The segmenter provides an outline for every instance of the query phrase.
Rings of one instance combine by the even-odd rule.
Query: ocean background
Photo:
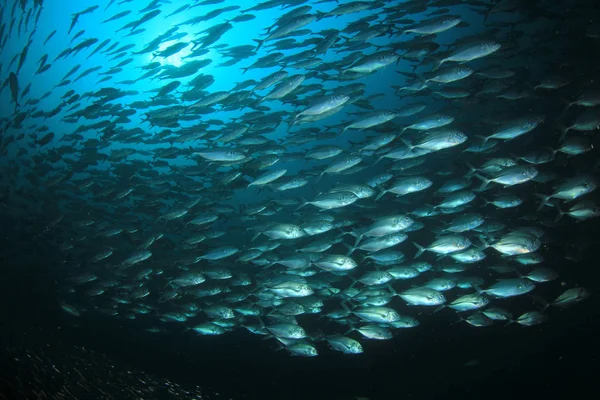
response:
[[[52,191],[42,185],[46,177],[69,170],[58,154],[51,163],[47,151],[71,144],[60,142],[61,135],[73,132],[77,125],[63,122],[60,116],[41,120],[56,136],[48,146],[36,146],[27,125],[16,132],[26,134],[20,142],[11,144],[0,157],[2,197],[0,212],[0,280],[1,306],[0,337],[4,350],[0,391],[21,399],[14,390],[14,354],[24,354],[32,349],[83,347],[105,355],[121,368],[143,371],[157,378],[202,388],[207,398],[248,399],[351,399],[364,396],[372,400],[462,398],[571,398],[595,389],[600,350],[596,343],[600,330],[598,284],[600,277],[596,251],[600,231],[595,220],[570,225],[568,229],[552,229],[543,251],[547,266],[560,271],[560,282],[583,284],[592,291],[591,298],[570,309],[548,309],[549,319],[544,324],[528,328],[518,326],[473,328],[446,311],[426,316],[427,323],[401,331],[390,341],[363,341],[364,355],[345,355],[319,346],[320,356],[307,359],[276,350],[275,343],[240,329],[217,336],[195,336],[176,324],[167,325],[167,333],[153,334],[144,331],[156,324],[152,317],[124,320],[87,312],[76,318],[61,310],[64,280],[78,268],[76,257],[65,256],[58,246],[71,232],[66,223],[44,233],[44,227],[70,205],[73,197],[82,196],[76,204],[85,204],[85,195]],[[135,80],[145,72],[138,67],[152,62],[152,54],[128,55],[118,59],[99,53],[87,58],[94,46],[76,55],[52,62],[69,44],[73,34],[85,28],[83,37],[112,38],[119,27],[143,14],[137,12],[148,4],[137,0],[104,10],[107,1],[46,1],[27,58],[19,74],[20,89],[31,83],[28,98],[40,98],[51,91],[36,107],[48,111],[54,109],[68,89],[80,94],[99,90],[97,71],[66,87],[54,87],[73,66],[81,65],[74,77],[91,67],[113,65],[131,56],[134,60],[104,85],[139,92],[126,98],[126,102],[149,100],[153,90],[169,82],[145,79],[129,85],[118,85],[113,82]],[[249,45],[287,9],[275,8],[254,13],[257,19],[236,24],[201,58],[213,60],[199,72],[215,78],[208,92],[229,91],[243,79],[260,79],[278,69],[252,69],[242,75],[240,67],[249,66],[256,56],[231,66],[218,66],[228,60],[215,45]],[[386,68],[353,82],[365,83],[367,94],[384,94],[371,102],[375,109],[398,109],[415,101],[427,103],[429,113],[446,109],[447,103],[434,96],[395,96],[393,85],[404,85],[409,79],[398,72],[413,73],[412,64],[401,60],[398,66]],[[563,39],[540,44],[546,51],[531,58],[526,77],[541,77],[548,66],[563,62],[578,66],[572,71],[593,70],[598,67],[588,59],[600,49],[600,41],[585,41],[586,56],[566,52]],[[136,51],[167,30],[191,17],[186,11],[167,19],[163,18],[185,2],[162,2],[160,16],[141,26],[147,30],[133,37],[120,37],[118,47],[135,43]],[[449,45],[462,37],[487,30],[485,23],[517,21],[518,12],[491,16],[486,22],[463,4],[452,9],[469,26],[441,33],[435,43]],[[346,183],[387,171],[382,164],[351,177],[329,177],[300,189],[293,197],[312,199],[335,182]],[[1,80],[6,80],[8,63],[26,46],[33,24],[19,36],[13,33],[1,52]],[[271,192],[237,188],[232,198],[222,201],[238,210],[266,201]],[[123,147],[140,151],[127,159],[152,162],[151,152],[171,144],[127,144],[109,141],[101,151],[107,153]],[[244,245],[245,223],[232,217],[214,228],[229,231],[229,242]],[[546,27],[538,20],[520,38],[504,43],[511,47],[528,46],[534,33],[554,28],[556,21],[546,20]],[[237,10],[194,26],[181,26],[178,32],[190,32],[179,41],[191,40],[194,33],[238,15]],[[319,143],[349,149],[353,142],[363,141],[366,133],[356,130]],[[576,173],[587,167],[598,153],[589,153],[585,159],[554,166],[562,173]],[[169,161],[170,167],[156,167],[157,175],[169,179],[169,172],[197,164],[183,156]],[[9,88],[0,92],[0,119],[9,120],[15,116]],[[318,21],[318,29],[341,29],[359,17],[352,15]],[[465,165],[455,153],[440,155],[433,170]],[[122,127],[144,129],[150,136],[164,129],[143,124],[141,111]],[[519,104],[549,115],[557,114],[561,106],[540,108],[539,99],[531,98]],[[96,4],[101,8],[83,17],[68,36],[67,32],[73,14]],[[216,111],[207,118],[225,121],[240,117],[247,110]],[[246,9],[256,1],[229,1],[201,7],[202,13],[234,4]],[[524,214],[535,216],[535,206],[506,212],[503,218],[514,221]],[[331,322],[306,320],[306,331],[336,329]],[[48,54],[53,67],[41,75],[35,75],[41,55]],[[288,135],[288,125],[282,122],[267,138],[280,141]],[[271,112],[295,113],[295,106],[270,101]],[[151,226],[145,215],[132,208],[124,218]],[[183,64],[187,49],[160,62],[177,67]],[[333,126],[349,119],[341,112],[315,125]],[[456,106],[455,113],[464,113],[463,122],[477,120],[466,103]],[[303,161],[283,162],[290,176],[306,167]],[[103,20],[129,8],[133,12],[123,19],[102,24]],[[1,22],[11,21],[12,0],[6,0]],[[558,291],[542,288],[535,293],[548,301]],[[496,59],[506,69],[524,60]],[[532,304],[532,299],[508,299],[507,305]],[[303,152],[313,144],[285,148],[290,152]],[[338,3],[312,4],[315,9],[328,10]],[[340,55],[330,50],[322,59],[334,62]],[[108,172],[111,163],[100,163],[92,168]],[[504,149],[508,153],[521,151],[522,143]],[[76,170],[73,179],[86,179],[91,176]],[[410,239],[418,242],[427,235],[417,231]],[[373,38],[373,44],[386,44],[389,37]],[[491,64],[484,59],[468,64],[472,67]],[[58,33],[44,46],[43,41],[55,28]],[[324,82],[326,89],[341,85],[338,81]],[[86,139],[97,137],[94,131],[83,133]],[[530,188],[519,188],[516,193],[529,194]],[[181,80],[183,88],[196,74]],[[311,164],[325,168],[330,160]],[[415,118],[398,118],[401,125]],[[410,16],[418,23],[425,15]],[[181,122],[182,127],[192,126],[195,122]],[[281,51],[288,56],[299,50]],[[85,300],[76,294],[71,300]],[[165,42],[160,50],[174,43]],[[570,35],[567,30],[556,35]],[[76,211],[85,216],[86,209]]]

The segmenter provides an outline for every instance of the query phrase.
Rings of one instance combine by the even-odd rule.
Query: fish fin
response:
[[[354,242],[354,247],[358,246],[359,242],[362,240],[363,236],[363,234],[361,234],[357,235],[356,233],[352,232],[350,232],[351,235],[356,237],[355,244]]]
[[[350,313],[351,313],[351,310],[346,303],[346,301],[342,301],[341,304],[342,308],[346,311]]]
[[[343,335],[346,335],[357,330],[357,328],[350,322],[349,321],[350,329],[346,331]]]
[[[426,250],[423,246],[420,245],[415,242],[413,242],[413,244],[418,250],[414,257],[414,259],[415,259],[421,256]]]
[[[343,245],[349,249],[349,251],[346,255],[346,256],[350,256],[354,251],[357,248],[349,245],[349,244],[342,242]]]
[[[389,290],[392,295],[394,296],[398,296],[398,293],[397,292],[390,283],[387,283],[386,286]]]
[[[551,304],[544,300],[542,297],[534,295],[530,295],[530,296],[534,301],[535,302],[540,303],[544,306],[543,307],[540,312],[544,312]]]
[[[411,152],[415,147],[410,143],[410,142],[405,139],[401,138],[398,139],[404,144],[404,145],[410,149]]]
[[[559,141],[561,142],[565,139],[568,132],[568,131],[572,129],[569,127],[565,127],[561,125],[558,125],[557,128],[559,131],[560,132],[560,136]]]
[[[446,60],[439,60],[441,61],[437,61],[434,65],[432,69],[432,72],[434,72],[438,70],[442,65],[445,61]]]
[[[485,177],[479,174],[475,174],[475,175],[478,179],[482,180],[482,184],[478,190],[480,191],[484,191],[483,190],[491,181]]]
[[[302,208],[308,204],[310,203],[305,199],[301,197],[301,199],[303,203],[294,210],[295,211],[297,211]]]
[[[488,248],[492,246],[487,242],[483,236],[484,235],[478,235],[477,237],[482,243],[484,247],[485,248],[483,249]]]
[[[564,115],[573,105],[577,104],[577,102],[570,102],[564,99],[562,99],[565,103],[566,105],[558,116],[557,119],[561,119]]]
[[[376,196],[375,201],[379,200],[384,195],[388,192],[388,191],[384,189],[385,190],[383,190]]]
[[[445,305],[441,305],[437,307],[433,312],[434,313],[436,313],[440,311],[445,308],[447,307]]]
[[[327,17],[328,15],[327,13],[320,11],[316,11],[316,21],[318,21],[322,19]]]
[[[557,223],[562,217],[565,213],[560,208],[558,204],[554,204],[555,208],[556,207],[558,214],[554,221],[554,223]]]
[[[471,163],[467,162],[465,162],[468,167],[470,171],[464,176],[466,177],[470,177],[474,175],[478,170],[478,169],[474,167]]]
[[[482,140],[482,145],[485,145],[489,140],[489,136],[477,135],[473,135],[476,137]]]
[[[266,327],[264,323],[264,322],[260,316],[258,316],[259,323],[262,329],[266,329]]]
[[[544,206],[544,205],[548,204],[548,199],[549,201],[552,196],[548,196],[541,194],[536,193],[535,196],[541,199],[540,203],[537,209],[537,211],[540,211]]]
[[[517,268],[513,268],[513,271],[520,277],[518,278],[523,278],[528,279],[526,275],[525,277]]]
[[[254,39],[252,40],[258,43],[257,46],[254,51],[257,52],[263,45],[265,40],[263,39]]]

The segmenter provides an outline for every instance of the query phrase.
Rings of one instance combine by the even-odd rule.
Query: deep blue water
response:
[[[73,123],[64,120],[68,105],[51,117],[33,117],[34,112],[54,110],[68,91],[82,95],[108,87],[137,92],[109,103],[128,108],[133,102],[150,100],[168,80],[143,79],[131,84],[116,83],[138,79],[145,71],[139,68],[151,62],[153,54],[133,55],[159,35],[189,19],[226,6],[241,6],[208,21],[179,27],[180,42],[192,41],[198,32],[240,15],[240,11],[258,4],[253,1],[229,1],[198,7],[164,18],[186,2],[156,2],[162,14],[142,25],[143,33],[130,37],[116,30],[146,13],[137,12],[149,4],[138,0],[104,7],[109,3],[45,1],[25,62],[18,74],[21,107],[15,111],[9,86],[0,92],[0,117],[3,121],[1,244],[2,337],[7,347],[82,346],[106,355],[124,368],[134,368],[185,385],[196,385],[230,399],[349,399],[368,396],[371,400],[405,398],[510,398],[575,396],[592,388],[599,354],[595,342],[598,331],[596,220],[551,224],[555,210],[538,211],[533,192],[550,193],[552,185],[540,183],[509,190],[527,200],[523,208],[499,211],[478,203],[473,208],[514,228],[533,224],[547,231],[543,247],[544,265],[559,272],[559,280],[537,288],[535,294],[549,301],[567,287],[585,286],[593,293],[589,300],[568,309],[549,308],[545,324],[529,328],[514,325],[477,328],[458,322],[455,313],[405,308],[423,321],[418,328],[401,330],[391,341],[363,341],[364,355],[344,355],[320,342],[318,358],[293,357],[274,342],[240,329],[217,336],[191,335],[188,324],[166,323],[162,335],[144,331],[159,324],[157,315],[115,318],[92,312],[106,305],[77,290],[71,293],[69,279],[89,269],[106,278],[120,264],[93,266],[88,260],[104,246],[111,246],[121,261],[149,235],[165,232],[169,242],[163,241],[151,262],[169,274],[169,262],[186,253],[178,245],[190,232],[158,217],[182,201],[178,188],[155,209],[153,193],[139,191],[130,202],[98,201],[98,193],[106,186],[121,190],[152,169],[156,178],[188,185],[183,168],[203,164],[183,155],[167,160],[169,166],[151,166],[159,149],[200,150],[214,145],[210,138],[183,144],[152,143],[165,128],[144,123],[145,110],[139,110],[117,129],[143,129],[145,144],[106,139],[90,145],[102,133],[94,128],[83,133],[84,140],[62,142],[61,137],[74,132],[79,125],[117,118],[109,115],[94,120],[82,118]],[[529,90],[556,69],[573,82],[564,91],[537,92],[513,103],[495,97],[471,95],[467,101],[444,99],[430,91],[398,96],[393,87],[411,84],[410,73],[424,76],[431,72],[431,62],[417,67],[405,59],[356,80],[338,81],[338,71],[327,71],[331,79],[307,79],[304,84],[321,85],[293,101],[260,103],[269,108],[264,117],[280,113],[285,117],[265,137],[290,153],[303,153],[317,145],[335,145],[349,152],[360,142],[384,132],[398,132],[417,117],[399,118],[380,130],[351,130],[333,138],[317,141],[319,135],[336,130],[366,109],[354,106],[316,123],[288,127],[289,119],[309,105],[320,89],[331,91],[346,84],[363,83],[371,108],[398,110],[409,103],[424,102],[428,113],[450,113],[457,118],[453,126],[468,133],[469,145],[476,135],[489,136],[491,127],[506,115],[539,113],[548,121],[531,135],[503,145],[493,156],[512,156],[528,149],[557,148],[556,129],[575,120],[581,110],[570,110],[565,119],[556,119],[566,100],[595,85],[595,66],[578,52],[596,53],[599,41],[582,34],[580,20],[563,20],[556,14],[543,15],[547,1],[532,2],[508,13],[492,14],[485,20],[465,4],[421,1],[430,9],[405,15],[413,22],[393,22],[394,29],[423,22],[434,9],[450,7],[452,15],[460,15],[463,25],[439,34],[434,40],[442,50],[468,36],[492,31],[502,44],[502,53],[467,64],[479,72],[491,67],[519,71],[512,87]],[[235,188],[216,202],[236,210],[209,229],[227,232],[225,238],[197,250],[199,254],[220,243],[249,246],[248,227],[269,221],[291,222],[294,208],[255,221],[241,218],[245,209],[276,199],[312,199],[340,183],[361,183],[376,174],[391,171],[391,163],[377,163],[369,155],[368,168],[352,176],[328,176],[318,181],[307,172],[322,171],[332,160],[283,162],[288,177],[306,173],[311,183],[289,195],[275,195],[269,190]],[[259,79],[282,68],[252,69],[242,75],[242,68],[273,51],[266,43],[256,54],[225,68],[224,48],[255,44],[265,28],[294,7],[276,7],[254,12],[255,20],[236,23],[200,58],[213,60],[194,75],[182,79],[172,98],[179,99],[189,81],[200,73],[215,77],[207,92],[231,91],[240,80]],[[37,7],[27,1],[23,11],[9,0],[1,12],[6,41],[1,51],[1,82],[17,69],[19,58],[33,30]],[[423,173],[436,177],[435,187],[442,183],[441,172],[448,171],[455,177],[465,172],[465,161],[483,162],[493,157],[485,153],[471,156],[462,148],[430,157]],[[438,200],[428,193],[420,197],[387,201],[348,213],[348,218],[369,222],[373,213],[404,213]],[[252,107],[229,110],[216,109],[194,121],[180,120],[175,132],[207,122],[211,133],[240,120]],[[597,148],[577,157],[562,157],[545,169],[561,177],[590,172],[597,159]],[[303,27],[311,31],[298,42],[327,30],[342,30],[350,23],[377,13],[369,11],[321,19]],[[102,227],[121,226],[137,230],[115,240],[97,239],[98,230],[78,227],[76,222],[93,218]],[[124,147],[137,150],[122,162],[80,163],[86,147],[105,155]],[[400,248],[411,259],[415,251],[410,242],[429,243],[442,222],[435,220],[424,231],[414,232]],[[327,320],[308,317],[301,322],[308,332],[343,333],[347,329]],[[107,37],[119,47],[136,45],[117,60],[101,52],[88,56]],[[416,35],[397,33],[370,39],[365,55],[395,40],[403,41]],[[89,37],[99,41],[79,54],[54,61],[57,54]],[[309,128],[319,129],[314,141],[300,146],[286,144],[293,134]],[[92,67],[102,68],[74,83],[55,87],[75,65],[81,65],[73,77]],[[502,302],[508,308],[523,311],[537,307],[530,296]],[[104,71],[130,57],[134,60],[106,82],[98,83]],[[163,67],[184,65],[191,46],[161,62]],[[474,76],[449,86],[479,91],[485,83]],[[350,52],[337,53],[334,47],[320,57],[324,64],[337,62]],[[595,9],[581,0],[569,14],[581,18]],[[78,318],[66,313],[59,307],[65,301],[87,311]],[[100,8],[81,17],[71,33],[67,33],[74,14],[97,4]],[[315,11],[327,12],[343,2],[309,2]],[[43,134],[34,130],[43,125],[56,135],[49,144],[38,145]],[[15,372],[8,367],[0,394],[10,393]],[[165,287],[159,273],[149,284],[153,296]],[[38,60],[46,53],[52,68],[37,75]],[[482,267],[473,273],[491,283],[498,277]],[[201,197],[216,190],[213,178],[202,183]],[[92,193],[80,190],[77,185],[90,179],[97,185]],[[19,22],[30,8],[36,10],[18,35]],[[126,9],[132,12],[118,21],[101,22]],[[68,179],[54,189],[47,182],[65,174]],[[10,125],[19,112],[27,114],[21,127]],[[75,111],[91,105],[95,100],[85,97]],[[384,1],[389,8],[411,2]],[[59,214],[65,218],[54,227],[48,226]],[[62,251],[64,243],[74,244],[74,251]],[[282,50],[286,57],[303,49]],[[310,73],[310,69],[295,69],[289,73]],[[85,33],[70,44],[72,37],[83,29]],[[44,39],[56,29],[56,34],[43,46]],[[28,83],[32,86],[26,97],[21,94]],[[122,285],[135,281],[125,274]],[[8,37],[11,17],[17,20]],[[160,51],[176,42],[164,41]],[[27,104],[28,100],[43,98],[38,104]],[[253,170],[248,180],[260,175]],[[592,131],[590,141],[598,143]]]

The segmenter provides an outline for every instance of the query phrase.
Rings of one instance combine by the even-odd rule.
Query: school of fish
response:
[[[236,328],[267,337],[293,355],[311,357],[330,350],[353,355],[367,350],[369,340],[390,340],[404,329],[427,325],[432,313],[447,315],[449,330],[458,322],[486,329],[513,329],[541,324],[559,308],[569,308],[592,294],[580,281],[560,282],[565,263],[548,257],[554,245],[547,234],[580,229],[600,215],[594,196],[598,183],[594,139],[600,124],[600,93],[593,66],[565,61],[568,46],[598,46],[599,30],[583,22],[577,26],[578,44],[555,33],[588,19],[584,1],[573,1],[568,10],[549,0],[416,0],[400,1],[266,0],[261,2],[205,1],[109,1],[83,8],[71,16],[71,23],[48,32],[38,28],[51,1],[13,0],[0,11],[0,34],[2,97],[13,100],[0,111],[0,163],[2,170],[2,212],[15,216],[34,216],[40,225],[37,235],[53,243],[60,256],[61,309],[75,318],[90,315],[145,322],[147,335],[176,330],[183,335],[225,335]],[[92,37],[86,20],[99,14],[110,36]],[[246,37],[244,25],[264,20],[262,36]],[[161,30],[148,42],[138,39],[159,18]],[[49,70],[64,70],[59,81],[48,83]],[[6,54],[16,40],[25,44],[14,54]],[[93,91],[79,92],[81,82],[93,82]],[[180,66],[166,61],[185,52]],[[210,90],[217,83],[230,85],[227,90]],[[61,39],[66,43],[58,52],[51,46]],[[47,85],[48,91],[39,97],[32,94]],[[554,30],[543,25],[561,19]]]

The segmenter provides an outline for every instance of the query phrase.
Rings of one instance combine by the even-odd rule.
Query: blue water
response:
[[[0,121],[11,121],[19,111],[29,115],[21,128],[10,127],[1,138],[25,136],[5,147],[0,163],[6,172],[1,183],[14,197],[2,203],[3,257],[6,314],[17,328],[2,333],[8,338],[35,337],[36,344],[57,341],[91,348],[160,377],[203,387],[233,399],[349,399],[359,395],[377,399],[463,397],[520,398],[557,393],[573,394],[572,388],[588,386],[597,360],[592,331],[597,333],[598,307],[587,303],[578,310],[551,310],[549,322],[538,328],[506,327],[474,328],[458,322],[455,314],[417,310],[413,313],[427,323],[414,330],[404,330],[391,341],[362,341],[366,353],[357,357],[338,354],[321,344],[319,357],[308,359],[275,350],[275,340],[264,340],[241,329],[216,337],[194,337],[185,325],[165,324],[166,333],[155,336],[144,331],[159,324],[154,316],[132,321],[86,312],[78,319],[59,310],[64,300],[92,312],[96,305],[83,294],[69,292],[68,279],[89,267],[89,259],[104,243],[89,231],[75,229],[76,222],[90,217],[110,226],[136,227],[136,233],[107,242],[122,260],[148,235],[172,229],[168,238],[181,241],[189,231],[156,218],[178,204],[181,198],[165,196],[159,210],[143,202],[142,194],[130,202],[100,201],[74,186],[101,171],[112,186],[123,188],[130,184],[108,171],[125,163],[136,168],[154,161],[153,151],[172,148],[201,150],[213,145],[206,139],[185,143],[126,143],[108,139],[95,145],[103,155],[124,147],[137,150],[122,163],[103,162],[78,168],[60,158],[76,160],[86,141],[100,139],[99,131],[83,131],[84,141],[60,141],[82,124],[92,124],[108,118],[67,123],[63,116],[94,104],[94,97],[79,99],[80,106],[71,112],[68,104],[53,118],[30,118],[32,112],[54,110],[69,90],[81,95],[108,88],[137,92],[113,101],[127,109],[133,102],[150,100],[168,81],[149,78],[130,84],[117,83],[137,79],[146,72],[140,68],[152,62],[153,54],[133,55],[161,34],[191,18],[228,6],[242,7],[198,24],[181,26],[176,33],[187,33],[178,42],[191,42],[199,32],[240,15],[240,11],[256,5],[257,1],[229,1],[195,8],[164,18],[187,2],[178,0],[160,2],[161,15],[140,26],[145,32],[128,38],[129,30],[115,31],[145,14],[137,12],[150,4],[143,1],[115,2],[105,11],[108,2],[46,0],[25,62],[18,75],[20,108],[15,111],[9,87],[0,92]],[[415,70],[412,63],[402,59],[398,63],[352,81],[308,79],[302,85],[321,84],[325,90],[357,83],[366,85],[365,97],[381,94],[369,103],[376,109],[396,110],[418,101],[427,104],[427,114],[449,111],[458,118],[456,125],[471,135],[490,135],[490,126],[507,113],[542,112],[552,121],[568,94],[537,94],[521,103],[499,103],[495,97],[471,97],[468,102],[441,99],[429,93],[396,95],[393,86],[402,87],[412,82],[407,74],[427,74],[433,65],[426,63]],[[491,16],[486,21],[466,5],[452,6],[449,14],[460,15],[464,26],[454,28],[435,37],[441,52],[460,39],[501,27],[503,55],[468,63],[475,71],[494,66],[522,71],[519,88],[528,88],[539,82],[551,66],[558,65],[566,43],[544,43],[544,58],[533,51],[543,47],[531,36],[552,26],[544,19],[518,25],[524,36],[513,40],[511,24],[521,19],[519,12]],[[229,47],[254,44],[281,15],[294,7],[277,7],[252,13],[257,19],[236,23],[201,58],[184,59],[193,45],[160,62],[165,67],[178,67],[191,60],[212,60],[196,74],[182,79],[174,97],[181,95],[189,82],[199,74],[212,75],[215,81],[205,92],[231,91],[237,83],[249,79],[259,81],[281,67],[241,70],[274,50],[267,41],[255,55],[230,66],[219,66],[230,59],[222,54]],[[567,287],[584,284],[594,289],[596,256],[587,252],[577,265],[564,260],[564,247],[594,240],[598,233],[593,221],[554,228],[541,252],[562,277],[551,288],[535,292],[549,301]],[[236,214],[217,223],[214,230],[228,230],[224,242],[247,246],[249,222],[238,218],[245,208],[276,198],[270,190],[233,189],[233,196],[218,203],[232,206]],[[289,127],[287,122],[307,105],[275,100],[260,104],[270,109],[266,114],[285,113],[283,121],[265,137],[281,144],[291,134],[309,128],[320,128],[317,138],[356,118],[345,110],[316,123]],[[33,30],[36,11],[17,34],[21,12],[17,5],[17,21],[1,53],[0,81],[4,82],[10,71],[16,72],[19,57]],[[374,166],[369,158],[367,169],[354,177],[328,176],[284,197],[297,200],[310,199],[338,184],[361,181],[390,168],[383,162]],[[484,212],[514,227],[554,220],[555,210],[536,213],[532,200],[525,211],[511,209],[502,213],[488,207]],[[380,132],[350,130],[334,138],[286,148],[287,153],[303,153],[314,146],[332,144],[347,150]],[[342,30],[350,23],[374,13],[368,11],[316,21],[304,27],[313,34],[295,38],[300,42],[328,29]],[[175,132],[205,122],[224,121],[223,125],[211,124],[214,132],[254,109],[221,110],[216,106],[215,111],[194,121],[181,121]],[[465,153],[450,152],[432,156],[427,167],[431,173],[453,172],[464,167]],[[142,129],[149,141],[167,128],[151,126],[145,119],[146,108],[129,117],[118,129]],[[428,195],[419,198],[378,204],[374,210],[400,213],[438,200]],[[561,176],[591,170],[596,153],[556,165],[551,168]],[[279,162],[276,168],[287,168],[286,177],[330,166],[330,160]],[[159,178],[170,179],[182,168],[200,164],[186,156],[166,160],[170,167],[153,167]],[[315,318],[302,323],[308,330],[345,333],[346,328]],[[379,46],[416,37],[410,33],[369,39],[368,54]],[[537,132],[537,147],[555,146],[554,121]],[[55,87],[75,65],[81,65],[70,79],[97,65],[102,69],[64,87]],[[58,53],[91,37],[99,40],[78,54],[54,61]],[[430,243],[427,233],[417,231],[402,247],[411,258],[415,252],[410,242]],[[178,248],[167,248],[153,267],[162,268],[180,254]],[[100,74],[131,56],[133,61],[104,83]],[[502,148],[502,156],[520,153],[534,142],[525,140]],[[117,60],[103,52],[118,41],[117,47],[136,45]],[[320,57],[326,65],[337,61],[351,52],[337,53],[335,46]],[[68,187],[47,188],[52,178],[72,173]],[[329,11],[341,3],[331,1],[311,4],[311,13]],[[80,17],[71,34],[67,34],[74,14],[97,4],[101,8]],[[509,299],[506,304],[519,310],[532,308],[532,299]],[[38,60],[47,53],[51,69],[37,76]],[[8,31],[13,2],[8,0],[1,17]],[[412,123],[416,117],[395,119],[392,131]],[[54,140],[42,147],[36,143],[47,132],[55,132]],[[519,196],[532,197],[533,187],[513,189]],[[416,23],[428,18],[427,12],[405,16]],[[126,9],[130,14],[113,22],[101,22]],[[200,197],[211,191],[213,183],[201,181]],[[94,56],[87,57],[107,37],[112,41]],[[151,290],[158,292],[166,287],[157,275]],[[370,219],[371,210],[355,211],[352,217]],[[289,222],[294,214],[287,209],[276,218]],[[490,285],[498,276],[486,271],[480,273]],[[63,243],[75,243],[76,252],[61,251]],[[48,224],[61,214],[66,216],[54,229]],[[280,51],[287,57],[309,47]],[[536,192],[549,193],[550,186],[535,187]],[[61,155],[70,145],[77,149],[73,154]],[[176,43],[170,40],[161,44],[160,51]],[[562,381],[565,369],[577,372]],[[387,8],[407,2],[385,1]],[[28,100],[43,98],[36,106],[27,105]],[[41,124],[49,128],[43,133],[34,133]],[[83,29],[85,33],[70,44],[72,37]],[[20,95],[29,83],[32,88],[25,97]],[[44,39],[56,29],[56,34],[43,46]],[[527,49],[510,58],[512,49]],[[311,101],[316,92],[301,95]],[[290,75],[308,71],[289,69]],[[482,155],[476,160],[482,162],[492,156]],[[349,112],[368,111],[354,106]],[[261,173],[245,176],[249,182]],[[381,16],[372,25],[385,22]],[[435,221],[429,228],[443,226]]]

